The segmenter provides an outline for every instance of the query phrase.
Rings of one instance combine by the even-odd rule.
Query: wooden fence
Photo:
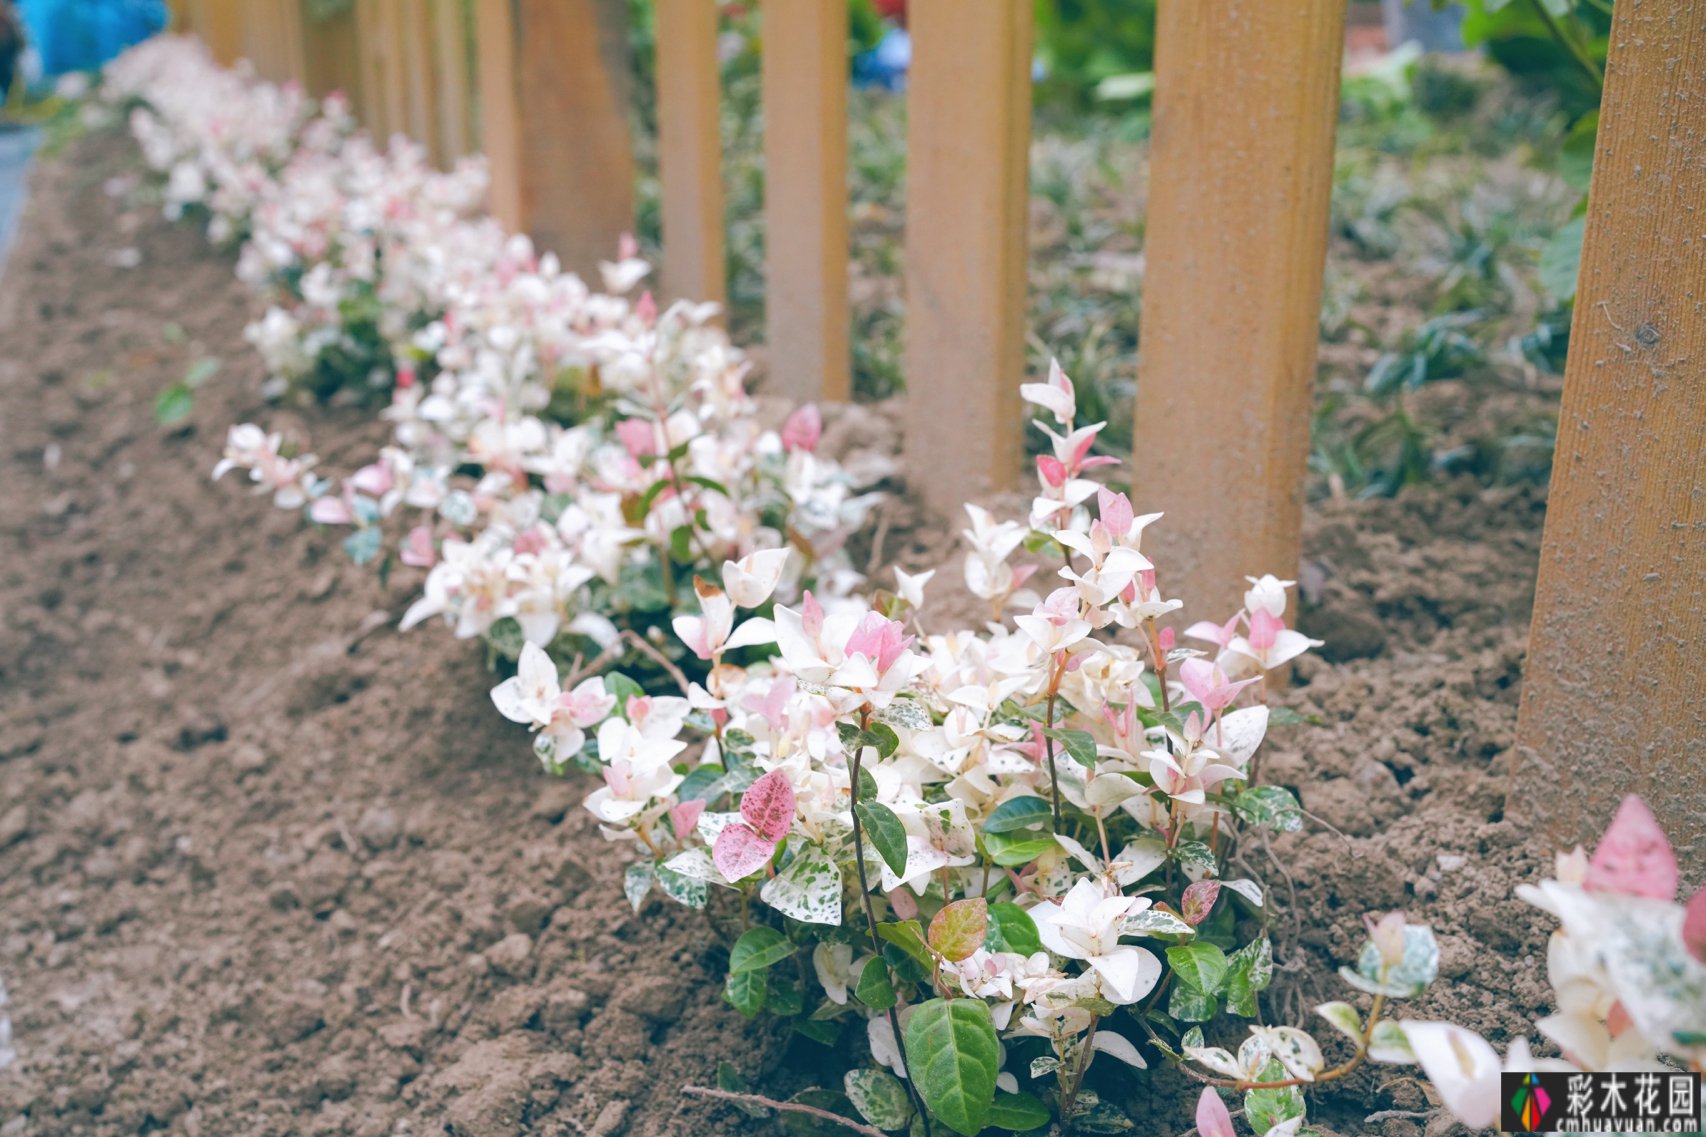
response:
[[[1706,745],[1706,597],[1706,129],[1706,0],[1618,0],[1519,740],[1531,789],[1512,801],[1569,838],[1601,823],[1615,794],[1634,788],[1656,799],[1684,854],[1703,852],[1699,785]],[[1178,572],[1166,587],[1208,614],[1234,608],[1243,575],[1298,566],[1345,0],[1162,0],[1137,425],[1141,501],[1174,513],[1156,537]],[[349,92],[365,124],[423,140],[441,161],[481,148],[492,162],[494,214],[586,272],[634,225],[625,0],[355,0],[342,14],[310,18],[301,0],[177,0],[174,15],[228,63],[245,53],[264,76]],[[924,499],[954,525],[963,499],[1018,484],[1024,424],[1015,389],[1024,368],[1032,0],[914,0],[908,147],[906,270],[909,468]],[[764,69],[770,390],[798,399],[849,397],[845,15],[839,0],[763,0]],[[655,0],[664,289],[675,295],[722,300],[725,278],[715,0]]]

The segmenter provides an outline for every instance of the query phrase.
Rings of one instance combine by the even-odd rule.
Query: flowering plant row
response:
[[[1185,627],[1142,540],[1153,516],[1107,485],[1069,378],[1058,369],[1023,391],[1049,438],[1029,511],[1016,519],[968,505],[962,584],[987,611],[980,628],[941,627],[927,617],[926,590],[943,568],[895,572],[893,589],[866,588],[841,549],[872,503],[848,472],[819,454],[822,421],[805,407],[772,429],[744,388],[744,365],[704,307],[631,298],[647,268],[625,247],[594,289],[478,215],[479,164],[440,175],[405,143],[377,150],[342,109],[217,70],[192,44],[164,39],[133,50],[108,75],[175,209],[205,209],[214,238],[241,242],[240,273],[279,301],[251,332],[281,390],[385,392],[391,441],[371,464],[339,480],[253,423],[232,428],[218,472],[241,468],[259,491],[323,524],[347,526],[352,557],[426,570],[404,625],[436,619],[516,660],[491,697],[548,769],[596,775],[586,806],[629,862],[624,883],[637,910],[656,892],[729,930],[726,1000],[745,1014],[778,1014],[821,1043],[862,1038],[873,1062],[782,1107],[839,1116],[864,1131],[1120,1132],[1134,1124],[1085,1083],[1098,1055],[1129,1070],[1169,1060],[1205,1084],[1197,1124],[1206,1137],[1234,1132],[1223,1089],[1242,1093],[1245,1122],[1260,1135],[1302,1131],[1306,1086],[1341,1078],[1365,1062],[1419,1062],[1447,1107],[1468,1125],[1489,1124],[1501,1063],[1486,1042],[1452,1025],[1387,1017],[1388,1002],[1421,996],[1438,972],[1434,934],[1394,913],[1379,919],[1346,982],[1372,999],[1367,1015],[1346,1001],[1317,1008],[1351,1047],[1340,1062],[1301,1025],[1266,1026],[1259,1007],[1274,970],[1262,884],[1231,872],[1251,828],[1298,829],[1304,816],[1291,792],[1260,780],[1269,676],[1317,644],[1286,623],[1288,581],[1253,578],[1237,613]],[[1675,905],[1677,870],[1663,837],[1638,802],[1626,805],[1594,856],[1562,859],[1558,880],[1523,892],[1564,921],[1550,958],[1561,1011],[1539,1027],[1576,1067],[1701,1060],[1706,1009],[1706,897]],[[1504,1064],[1536,1062],[1519,1043]]]
[[[791,546],[799,553],[778,585],[787,597],[808,586],[835,596],[858,584],[842,546],[876,501],[843,467],[817,453],[823,423],[810,406],[773,428],[745,387],[746,364],[714,321],[714,306],[678,303],[660,311],[647,294],[631,295],[649,270],[626,241],[597,291],[476,211],[486,183],[478,159],[439,174],[402,138],[382,151],[354,127],[336,96],[318,110],[293,93],[217,68],[195,41],[166,37],[138,46],[113,64],[106,93],[126,105],[147,159],[166,177],[168,210],[204,209],[215,237],[241,238],[239,275],[291,305],[272,307],[250,330],[280,394],[305,375],[314,390],[387,391],[391,440],[369,464],[340,479],[257,424],[233,426],[216,476],[237,468],[281,507],[305,509],[314,522],[352,528],[344,545],[354,560],[426,570],[422,592],[403,625],[442,619],[460,638],[482,637],[511,659],[529,642],[594,673],[619,660],[669,672],[692,662],[667,634],[671,616],[692,604],[692,580],[727,561]]]

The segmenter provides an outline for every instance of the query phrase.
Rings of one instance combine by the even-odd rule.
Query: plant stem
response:
[[[1530,6],[1546,27],[1549,34],[1572,58],[1585,73],[1597,90],[1603,91],[1604,80],[1602,72],[1578,41],[1569,35],[1547,8],[1543,0],[1528,0]]]
[[[886,967],[867,875],[864,850],[862,821],[859,812],[859,777],[864,746],[853,748],[850,787],[855,863],[862,907],[867,921],[867,928],[876,957],[875,964]],[[894,1036],[902,1073],[908,1092],[919,1115],[923,1119],[926,1137],[930,1135],[930,1120],[920,1094],[910,1074],[905,1045],[898,1018],[898,1002],[887,1009],[887,1018]],[[869,729],[870,707],[867,703],[859,712],[861,734]]]
[[[870,1126],[827,1110],[797,1102],[784,1102],[753,1094],[739,1093],[706,1087],[694,1086],[684,1086],[681,1091],[682,1095],[728,1101],[739,1104],[771,1109],[780,1112],[791,1112],[810,1116],[845,1127],[866,1137],[888,1137],[888,1135]]]
[[[1061,1108],[1061,1121],[1069,1126],[1078,1094],[1094,1055],[1094,1043],[1099,1017],[1093,1015],[1090,1022],[1081,1051],[1071,1078],[1070,1086],[1063,1092]]]
[[[1052,830],[1058,836],[1062,827],[1062,805],[1057,773],[1055,742],[1053,734],[1059,687],[1064,674],[1067,658],[1064,651],[1060,656],[1050,681],[1046,715],[1047,720],[1044,738],[1051,792]]]

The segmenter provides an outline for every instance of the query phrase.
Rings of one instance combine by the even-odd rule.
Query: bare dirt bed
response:
[[[719,946],[700,916],[655,899],[634,916],[575,783],[546,779],[489,705],[481,654],[431,628],[403,635],[363,623],[404,597],[346,562],[334,539],[208,475],[229,422],[291,420],[259,399],[259,366],[240,338],[252,301],[199,233],[105,192],[106,180],[135,168],[125,141],[101,135],[41,163],[0,294],[0,975],[9,990],[19,1063],[0,1073],[0,1136],[75,1134],[576,1134],[600,1137],[771,1132],[769,1123],[677,1096],[728,1060],[781,1097],[855,1058],[782,1042],[719,1001]],[[1542,923],[1509,897],[1512,881],[1536,868],[1503,792],[1543,510],[1541,494],[1458,482],[1415,489],[1394,502],[1326,503],[1308,518],[1305,629],[1329,642],[1285,699],[1322,724],[1284,728],[1265,762],[1320,821],[1249,855],[1272,892],[1282,971],[1269,1013],[1294,1020],[1340,992],[1330,970],[1356,950],[1363,911],[1403,906],[1441,932],[1446,979],[1422,1014],[1445,1013],[1501,1041],[1544,1001]],[[1372,1111],[1426,1112],[1419,1085],[1387,1068],[1320,1097],[1317,1115],[1335,1130],[1405,1137],[1445,1125],[1402,1115],[1363,1125]],[[1184,1131],[1175,1074],[1125,1085],[1103,1072],[1102,1092],[1129,1100],[1153,1132]],[[368,415],[311,411],[315,449],[344,466],[381,441]],[[223,361],[182,425],[157,426],[154,398],[203,355]],[[888,552],[907,563],[943,547],[902,515]]]

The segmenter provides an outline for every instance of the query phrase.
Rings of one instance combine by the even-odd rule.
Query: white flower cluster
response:
[[[597,291],[480,212],[487,184],[482,160],[466,159],[448,173],[432,169],[420,148],[401,138],[378,150],[334,99],[319,112],[298,94],[216,66],[196,42],[164,36],[131,49],[108,70],[107,94],[134,107],[130,122],[177,210],[194,204],[212,213],[218,234],[242,235],[238,276],[278,301],[248,332],[278,382],[304,379],[321,396],[344,382],[385,393],[393,441],[368,465],[340,481],[326,477],[312,455],[296,455],[282,436],[250,423],[232,427],[216,476],[237,468],[282,508],[305,508],[316,523],[354,526],[345,546],[357,561],[377,560],[393,538],[397,561],[429,572],[403,626],[441,617],[461,637],[487,636],[513,656],[524,642],[553,649],[564,659],[618,650],[623,633],[652,631],[651,655],[700,574],[713,576],[723,561],[788,547],[799,551],[781,588],[791,597],[807,586],[840,595],[859,582],[841,547],[875,501],[842,467],[816,453],[822,423],[811,407],[772,427],[744,386],[746,365],[715,321],[715,306],[677,303],[661,311],[636,288],[650,270],[626,239]]]

